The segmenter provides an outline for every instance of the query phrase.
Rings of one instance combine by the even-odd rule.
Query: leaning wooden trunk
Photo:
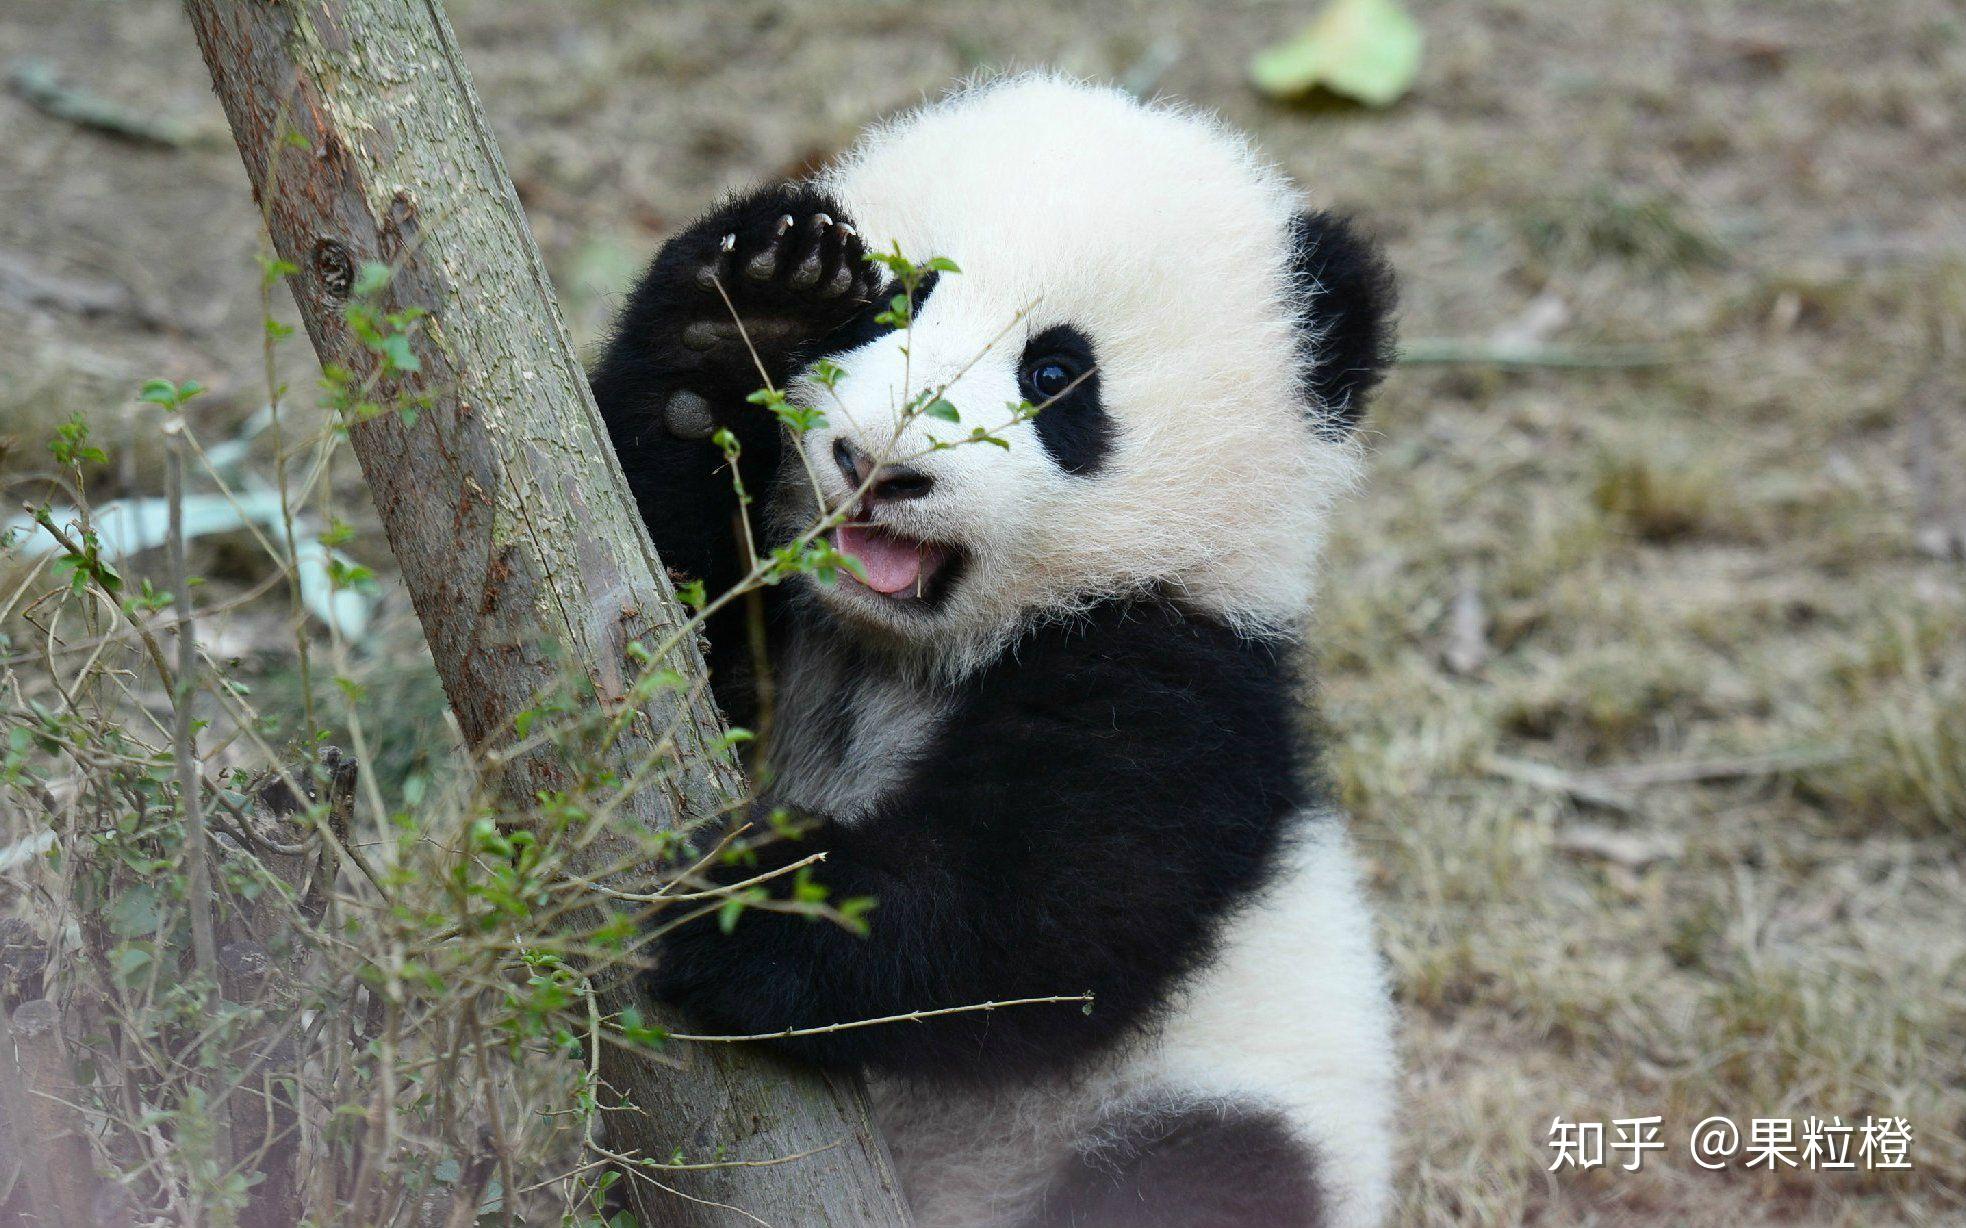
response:
[[[187,0],[186,6],[279,254],[301,270],[289,280],[320,360],[386,383],[384,395],[426,400],[414,422],[387,413],[353,426],[350,435],[461,728],[476,749],[510,740],[514,717],[573,675],[605,703],[619,701],[639,667],[624,656],[630,643],[663,644],[682,622],[673,594],[626,491],[514,192],[438,5],[385,0]],[[680,1148],[695,1158],[726,1142],[747,1157],[818,1153],[795,1162],[663,1174],[687,1199],[659,1194],[631,1181],[642,1224],[703,1226],[765,1221],[784,1226],[906,1224],[907,1216],[856,1080],[791,1067],[757,1051],[722,1044],[676,1050],[679,1070],[609,1044],[601,1057],[604,1080],[642,1111],[609,1115],[618,1148],[661,1158]],[[659,830],[715,811],[741,787],[703,687],[669,691],[639,712],[605,753],[624,776],[674,730],[679,769],[631,798],[626,819]],[[416,347],[420,369],[385,371],[345,323],[342,309],[361,268],[372,261],[395,267],[385,306],[429,311]],[[501,787],[515,801],[568,786],[570,766],[549,747],[503,761]],[[661,1017],[625,977],[602,987],[602,1009]],[[667,664],[690,679],[703,673],[695,643],[684,636]],[[621,848],[596,847],[592,864],[609,865]]]

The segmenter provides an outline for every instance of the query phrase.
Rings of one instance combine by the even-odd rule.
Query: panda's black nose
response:
[[[934,482],[931,476],[917,469],[905,466],[884,466],[877,471],[874,482],[868,494],[871,498],[884,501],[896,501],[916,499],[927,495],[931,492]]]
[[[843,436],[835,439],[832,449],[833,459],[850,485],[857,489],[863,484],[868,484],[866,497],[870,502],[910,500],[923,497],[931,492],[934,482],[930,475],[918,469],[903,465],[883,465],[874,471],[870,457]]]

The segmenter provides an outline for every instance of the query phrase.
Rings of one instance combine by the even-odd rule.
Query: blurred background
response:
[[[449,10],[579,344],[590,353],[626,285],[663,238],[728,189],[817,166],[866,123],[981,70],[1046,64],[1222,111],[1304,186],[1308,204],[1351,211],[1388,247],[1403,282],[1406,355],[1371,414],[1371,485],[1340,519],[1319,616],[1320,720],[1373,877],[1406,1027],[1402,1224],[1959,1224],[1966,1218],[1966,294],[1966,15],[1955,0],[1406,0],[1420,53],[1394,28],[1390,69],[1315,85],[1317,3],[851,3],[451,1]],[[14,510],[50,465],[44,440],[80,412],[110,459],[90,471],[92,498],[156,493],[160,454],[132,393],[145,378],[197,379],[210,389],[190,411],[202,439],[237,438],[246,468],[262,463],[258,216],[185,21],[168,0],[0,0],[0,475]],[[445,755],[443,700],[349,460],[336,478],[353,556],[378,574],[345,668],[369,690],[371,761],[391,793],[419,791]],[[1692,1123],[1717,1112],[1734,1118],[1902,1115],[1914,1130],[1910,1172],[1703,1171],[1684,1155]],[[1669,1148],[1640,1171],[1549,1172],[1551,1122],[1662,1114]],[[293,707],[292,645],[277,608],[246,607],[213,622],[216,650],[254,675],[262,708]],[[218,592],[262,584],[267,562],[218,531],[199,540],[200,568]],[[297,342],[284,358],[297,405],[311,405],[316,371]]]

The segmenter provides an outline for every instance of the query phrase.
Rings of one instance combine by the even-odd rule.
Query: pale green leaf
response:
[[[1250,62],[1250,76],[1257,89],[1274,98],[1296,98],[1318,87],[1372,106],[1388,106],[1409,91],[1418,73],[1422,40],[1420,28],[1397,0],[1332,0],[1300,36],[1261,50]]]

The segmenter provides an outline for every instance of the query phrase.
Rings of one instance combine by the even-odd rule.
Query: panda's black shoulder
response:
[[[1295,642],[1286,637],[1241,632],[1222,620],[1188,611],[1162,595],[1109,599],[1071,618],[1048,621],[1026,630],[982,680],[982,695],[1020,696],[1032,702],[1084,700],[1095,695],[1130,708],[1153,708],[1158,698],[1177,697],[1230,712],[1270,713],[1274,705],[1285,700],[1294,682]]]
[[[1307,787],[1301,731],[1302,685],[1294,639],[1248,633],[1157,596],[1111,599],[1072,619],[1048,622],[1028,630],[975,682],[951,713],[939,769],[956,788],[1040,772],[1063,798],[1120,811],[1138,808],[1144,791],[1206,805],[1211,812],[1278,817],[1302,803]]]

